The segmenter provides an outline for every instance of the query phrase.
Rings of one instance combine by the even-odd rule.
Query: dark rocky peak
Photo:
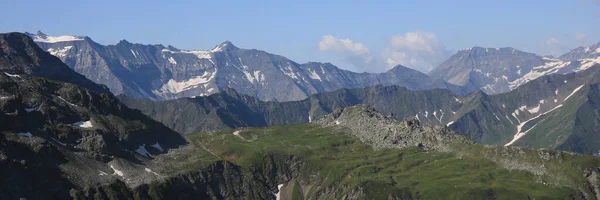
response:
[[[105,86],[99,85],[89,80],[82,75],[77,73],[67,66],[58,58],[43,50],[26,34],[13,32],[15,33],[10,33],[0,34],[0,55],[6,59],[0,59],[0,70],[13,74],[26,74],[37,77],[42,77],[64,82],[72,83],[92,90],[101,93],[109,93],[108,89]]]
[[[128,47],[134,45],[125,39],[123,39],[121,40],[117,43],[117,46],[124,46]]]
[[[166,48],[167,50],[174,51],[176,52],[181,51],[181,50],[171,45],[168,45]]]
[[[48,35],[44,33],[39,30],[36,32],[36,35],[43,38],[47,38],[48,36]]]

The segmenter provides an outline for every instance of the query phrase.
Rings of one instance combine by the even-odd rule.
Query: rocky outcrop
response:
[[[421,125],[419,121],[414,118],[410,118],[401,123],[391,116],[386,116],[372,107],[365,105],[358,105],[336,110],[331,114],[324,117],[315,122],[320,125],[333,127],[337,126],[341,127],[347,132],[358,138],[361,142],[372,145],[375,149],[388,148],[396,148],[417,147],[431,150],[444,152],[449,151],[449,145],[458,142],[463,142],[466,144],[472,144],[472,141],[453,132],[445,126],[429,126]]]

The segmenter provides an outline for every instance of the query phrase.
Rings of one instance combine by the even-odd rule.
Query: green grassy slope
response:
[[[306,196],[330,199],[334,199],[351,194],[359,188],[365,196],[375,200],[392,196],[404,198],[441,199],[480,199],[492,197],[500,199],[544,199],[565,198],[578,193],[577,188],[586,188],[586,182],[581,170],[594,165],[600,164],[600,160],[594,157],[578,155],[570,155],[553,151],[529,150],[513,147],[492,147],[480,145],[456,145],[453,151],[444,153],[427,151],[416,147],[403,149],[386,149],[376,150],[345,134],[339,129],[326,128],[308,124],[245,129],[240,132],[239,136],[233,135],[231,130],[208,134],[197,134],[187,135],[196,146],[203,146],[220,158],[245,167],[257,165],[270,155],[298,157],[303,164],[299,179],[314,180]],[[557,156],[546,160],[540,156],[546,154]]]

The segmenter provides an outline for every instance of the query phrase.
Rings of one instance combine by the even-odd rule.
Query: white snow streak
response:
[[[4,73],[4,74],[10,77],[17,78],[21,78],[20,75],[12,74],[5,72]]]
[[[572,93],[567,96],[564,100],[565,102],[567,100],[578,91],[585,85],[582,85],[574,89]]]
[[[312,80],[313,79],[317,80],[322,81],[320,76],[314,71],[308,70],[309,72],[309,76]]]
[[[124,175],[124,173],[122,171],[118,170],[112,165],[110,165],[111,169],[114,171],[114,175],[117,175],[123,177]]]
[[[66,100],[60,96],[58,96],[58,98],[70,105],[76,107],[78,106]]]
[[[145,171],[153,174],[157,176],[160,176],[158,173],[154,172],[150,169],[149,168],[145,168]]]
[[[554,108],[537,116],[527,120],[521,123],[517,126],[517,132],[514,136],[513,140],[503,146],[509,146],[511,145],[523,136],[528,132],[537,126],[537,124],[533,126],[524,132],[521,132],[524,125],[525,125],[529,122],[549,113],[561,107],[562,107],[562,103]]]

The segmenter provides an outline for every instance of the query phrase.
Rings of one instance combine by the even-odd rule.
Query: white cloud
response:
[[[337,53],[343,54],[364,55],[369,55],[369,50],[366,45],[359,43],[354,42],[349,39],[340,39],[335,37],[331,35],[324,36],[319,44],[319,49],[322,51],[334,51]]]
[[[429,71],[444,61],[452,52],[447,49],[443,43],[439,40],[435,34],[428,32],[417,31],[413,32],[408,32],[402,35],[393,35],[390,42],[390,49],[389,51],[402,53],[405,56],[398,56],[399,54],[392,53],[389,55],[397,55],[391,60],[395,60],[398,62],[386,63],[393,65],[400,64],[425,72]],[[405,59],[397,59],[403,57]]]
[[[336,55],[349,62],[354,66],[354,70],[363,71],[377,71],[381,69],[377,69],[378,65],[373,64],[374,60],[368,47],[361,43],[355,42],[349,39],[343,39],[335,37],[331,35],[325,35],[319,43],[319,50],[324,52],[329,51],[336,53]]]
[[[571,49],[560,40],[554,37],[550,37],[540,45],[540,52],[545,55],[551,55],[557,57],[569,51]]]
[[[588,35],[587,37],[587,34],[583,33],[575,33],[575,37],[578,41],[582,41],[587,39]],[[600,0],[598,0],[599,1],[600,3]]]
[[[376,53],[371,52],[367,46],[361,43],[356,42],[349,39],[341,39],[331,35],[325,35],[319,43],[319,50],[324,52],[328,51],[335,52],[336,55],[351,63],[356,70],[361,71],[379,72],[390,69],[397,65],[401,65],[426,72],[443,62],[452,52],[448,51],[440,40],[438,40],[436,35],[432,33],[418,31],[416,32],[408,32],[402,35],[393,35],[384,49]]]

